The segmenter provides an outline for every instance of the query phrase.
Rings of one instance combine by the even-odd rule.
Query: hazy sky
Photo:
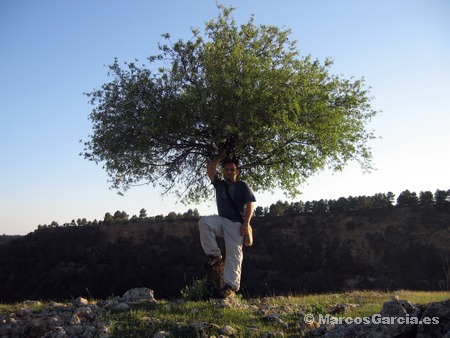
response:
[[[92,126],[88,116],[92,109],[83,93],[96,89],[109,80],[106,67],[117,57],[121,63],[155,54],[163,33],[170,33],[173,39],[190,39],[190,27],[204,28],[204,23],[219,14],[215,0],[167,0],[163,1],[119,0],[0,0],[0,184],[0,234],[25,234],[35,230],[39,224],[62,223],[81,218],[102,220],[106,212],[125,211],[132,216],[144,207],[149,215],[167,214],[171,211],[184,213],[190,208],[197,208],[202,215],[216,213],[212,191],[210,202],[200,205],[183,205],[171,197],[161,197],[161,191],[148,186],[133,188],[123,197],[109,189],[108,177],[102,168],[78,155],[83,149],[80,139],[87,141]],[[343,173],[333,174],[326,171],[310,179],[303,189],[304,193],[295,200],[307,201],[392,192],[397,195],[407,189],[416,192],[450,188],[450,0],[278,0],[223,0],[223,4],[236,6],[235,16],[239,23],[246,23],[253,13],[257,24],[269,24],[292,29],[291,39],[297,40],[300,52],[322,60],[329,56],[336,62],[330,71],[345,77],[364,78],[374,98],[371,105],[380,112],[369,126],[380,138],[371,142],[375,171],[364,175],[357,164],[352,164]],[[281,193],[257,193],[257,205],[268,206],[278,200],[289,200]]]

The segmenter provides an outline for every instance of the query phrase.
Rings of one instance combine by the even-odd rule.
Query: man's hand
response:
[[[243,236],[244,236],[243,241],[244,245],[247,246],[251,246],[253,245],[253,241],[252,228],[250,224],[246,223],[245,223],[243,224],[242,224],[240,229],[242,237]]]
[[[227,152],[226,148],[222,153],[215,156],[214,156],[208,164],[207,167],[207,174],[211,181],[212,182],[213,182],[216,174],[216,167],[222,159],[226,157]]]
[[[240,232],[241,236],[243,236],[249,232],[249,228],[250,224],[242,224],[240,228]]]

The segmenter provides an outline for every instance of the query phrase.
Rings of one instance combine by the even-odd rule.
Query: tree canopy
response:
[[[149,183],[174,193],[185,202],[199,201],[207,197],[210,183],[205,173],[205,167],[212,157],[226,150],[229,156],[240,160],[240,176],[256,191],[280,188],[292,196],[298,194],[302,183],[310,176],[327,167],[333,170],[342,170],[349,161],[356,159],[364,170],[371,168],[372,157],[368,141],[374,138],[373,132],[366,130],[367,123],[377,112],[371,108],[371,97],[363,79],[345,78],[329,73],[333,62],[330,58],[323,61],[300,55],[296,41],[289,40],[290,30],[267,25],[255,25],[253,15],[246,24],[238,25],[232,15],[235,8],[218,5],[219,15],[205,24],[203,33],[198,29],[192,29],[192,38],[187,41],[179,40],[173,43],[169,34],[163,34],[165,43],[159,45],[159,54],[148,58],[148,64],[138,65],[138,60],[120,65],[117,59],[109,67],[109,74],[113,79],[96,90],[86,94],[94,107],[89,117],[93,124],[93,131],[84,145],[83,157],[102,164],[110,177],[113,188],[123,191],[134,185]]]

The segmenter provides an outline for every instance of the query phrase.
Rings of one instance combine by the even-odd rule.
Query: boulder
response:
[[[137,303],[146,301],[155,302],[154,294],[153,290],[143,287],[139,288],[134,288],[127,291],[125,293],[122,297],[123,301],[127,303]]]
[[[434,302],[427,306],[420,319],[420,323],[418,329],[416,337],[418,338],[437,337],[446,337],[450,338],[450,299],[445,301],[439,302]]]

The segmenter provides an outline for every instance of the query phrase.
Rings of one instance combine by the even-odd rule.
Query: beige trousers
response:
[[[240,233],[240,229],[241,223],[231,221],[226,218],[217,215],[202,217],[199,221],[200,240],[204,252],[208,255],[219,256],[221,252],[216,240],[216,236],[223,237],[225,242],[226,254],[224,269],[224,284],[228,284],[236,291],[240,289],[241,272],[243,257],[243,237]]]

